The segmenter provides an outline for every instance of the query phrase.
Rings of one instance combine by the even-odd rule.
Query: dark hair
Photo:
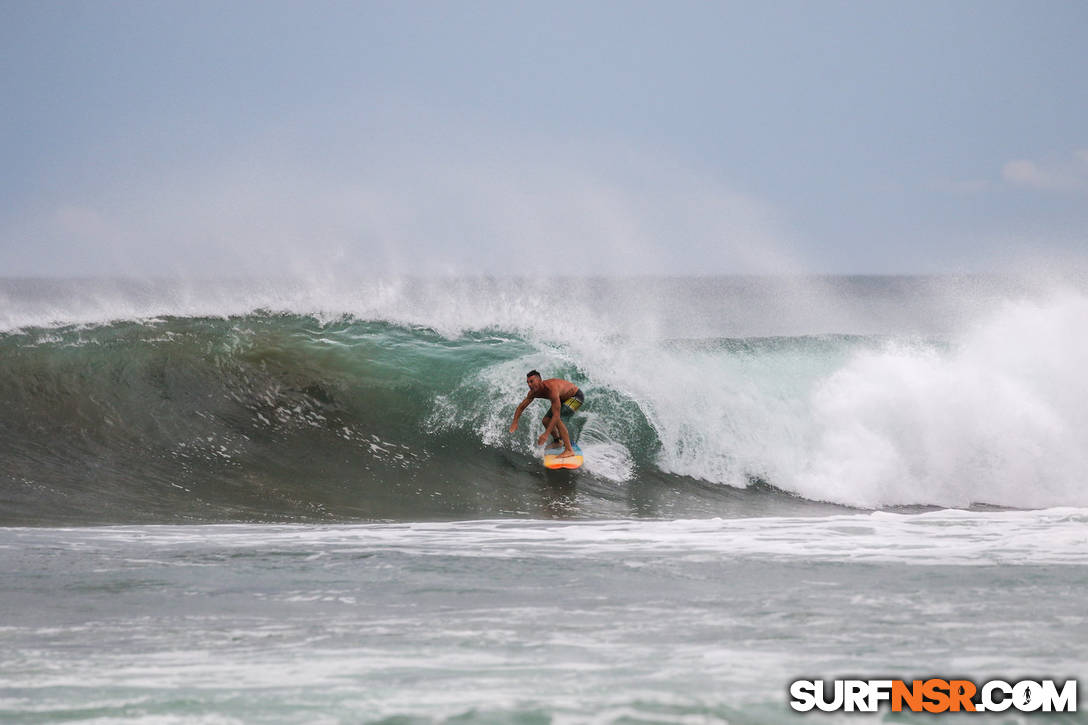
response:
[[[527,373],[526,377],[537,376],[538,378],[542,377],[540,373],[536,370],[531,370],[531,371]]]

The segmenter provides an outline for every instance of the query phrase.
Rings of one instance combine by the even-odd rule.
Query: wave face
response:
[[[993,505],[1020,508],[1088,505],[1088,336],[1088,296],[1077,290],[1030,292],[986,281],[844,278],[808,280],[652,280],[555,284],[478,280],[372,282],[346,287],[276,283],[255,286],[9,281],[0,289],[7,331],[0,334],[1,523],[233,520],[473,518],[508,515],[663,516],[824,510],[816,501],[858,507]],[[514,436],[507,429],[529,368],[575,381],[588,395],[577,432],[588,462],[580,472],[558,478],[541,470],[532,445],[545,404],[534,403]]]

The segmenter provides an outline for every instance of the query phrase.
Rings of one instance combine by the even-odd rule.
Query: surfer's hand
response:
[[[537,440],[537,444],[542,446],[545,442],[548,436],[547,432],[543,433],[545,434],[540,435],[538,439]]]
[[[515,422],[510,425],[509,430],[512,433],[516,431],[519,425]]]

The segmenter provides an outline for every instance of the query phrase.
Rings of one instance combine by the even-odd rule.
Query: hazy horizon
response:
[[[1083,3],[974,2],[926,5],[847,2],[554,4],[329,2],[145,3],[127,1],[3,4],[1,91],[7,102],[0,141],[6,172],[0,179],[0,277],[348,277],[364,274],[583,276],[778,274],[969,274],[1016,271],[1021,266],[1083,269],[1088,243],[1088,97],[1077,93],[1088,58],[1082,38],[1088,11]]]

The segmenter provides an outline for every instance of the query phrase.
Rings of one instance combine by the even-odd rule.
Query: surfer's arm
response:
[[[510,433],[516,431],[520,417],[526,407],[532,402],[533,398],[532,396],[527,396],[518,406],[515,412],[513,421],[509,429]]]

